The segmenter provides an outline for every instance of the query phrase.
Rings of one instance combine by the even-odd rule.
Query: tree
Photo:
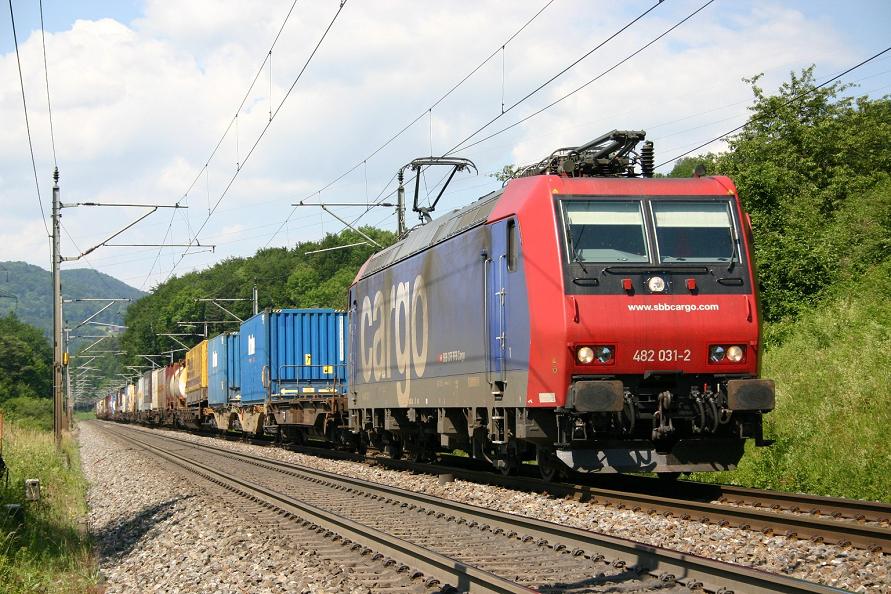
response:
[[[712,153],[708,153],[703,155],[684,157],[677,161],[668,176],[674,178],[687,178],[692,176],[696,167],[701,164],[705,169],[707,175],[713,174],[716,169],[717,154]]]
[[[22,397],[33,398],[50,398],[52,394],[52,347],[40,330],[18,320],[13,313],[0,319],[0,402]]]
[[[516,177],[517,173],[519,172],[520,166],[511,164],[508,164],[503,167],[501,171],[489,174],[489,176],[494,178],[502,182],[506,182]]]
[[[841,96],[848,87],[837,83],[817,88],[811,66],[782,85],[776,95],[768,95],[758,86],[760,75],[749,79],[754,95],[751,119],[740,132],[728,140],[729,151],[718,156],[711,172],[726,174],[735,181],[745,208],[752,216],[756,240],[756,258],[763,290],[763,312],[767,321],[794,320],[803,309],[810,307],[836,282],[888,256],[889,216],[891,209],[891,123],[891,100],[887,97],[877,98]],[[693,158],[711,160],[712,154]]]

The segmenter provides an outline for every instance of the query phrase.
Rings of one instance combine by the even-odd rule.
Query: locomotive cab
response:
[[[738,200],[730,179],[708,178],[675,182],[650,180],[646,192],[635,184],[622,194],[617,186],[597,195],[555,195],[554,205],[562,263],[564,291],[574,308],[566,328],[571,360],[564,412],[557,414],[557,457],[576,469],[597,468],[603,463],[627,470],[690,471],[732,467],[742,454],[743,438],[761,439],[761,412],[774,408],[773,382],[757,379],[760,337],[753,279]],[[612,462],[615,452],[584,448],[608,440],[641,441],[630,449],[646,462]],[[709,449],[706,459],[699,453]]]
[[[741,459],[745,438],[762,439],[762,414],[774,408],[774,382],[760,379],[760,322],[752,259],[751,234],[733,182],[726,177],[660,178],[638,177],[621,157],[626,142],[609,159],[619,159],[615,175],[593,165],[585,172],[571,152],[550,158],[507,186],[503,205],[516,211],[523,242],[530,311],[529,383],[527,405],[547,435],[534,445],[574,470],[586,472],[647,471],[670,473],[731,469]],[[613,133],[624,140],[643,133]]]

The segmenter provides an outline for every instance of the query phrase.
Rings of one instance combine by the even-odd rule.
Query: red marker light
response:
[[[632,280],[629,278],[624,278],[626,279],[622,279],[622,286],[624,290],[629,292],[633,290]]]
[[[695,291],[697,287],[696,280],[693,278],[688,278],[685,282],[686,284],[686,288],[690,291]]]

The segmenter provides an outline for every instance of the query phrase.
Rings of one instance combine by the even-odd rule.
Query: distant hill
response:
[[[14,311],[20,320],[41,329],[47,337],[51,337],[53,320],[52,301],[52,279],[51,272],[39,267],[22,262],[0,262],[0,316]],[[62,270],[62,291],[64,299],[98,297],[129,298],[135,301],[146,294],[108,275],[89,269]],[[65,303],[63,310],[66,321],[69,325],[76,324],[100,309],[105,304],[97,302]],[[127,303],[113,305],[94,320],[104,323],[123,324]]]

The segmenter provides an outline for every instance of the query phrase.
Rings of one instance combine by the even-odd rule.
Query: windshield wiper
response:
[[[682,266],[672,265],[668,263],[670,265],[654,265],[650,263],[641,263],[640,265],[612,266],[604,267],[603,274],[612,274],[616,275],[621,274],[656,273],[664,273],[668,274],[672,273],[707,274],[710,272],[708,267],[704,265],[698,265],[686,264]]]
[[[727,270],[728,272],[732,272],[735,265],[736,261],[737,248],[738,238],[735,227],[732,221],[731,222],[730,232],[731,236],[731,252],[729,264]]]
[[[572,262],[580,265],[585,274],[590,274],[581,259],[580,250],[575,249],[570,226],[567,221],[564,224],[564,231],[566,235],[569,246],[570,252],[572,255]],[[583,226],[579,238],[580,239],[587,226]]]

